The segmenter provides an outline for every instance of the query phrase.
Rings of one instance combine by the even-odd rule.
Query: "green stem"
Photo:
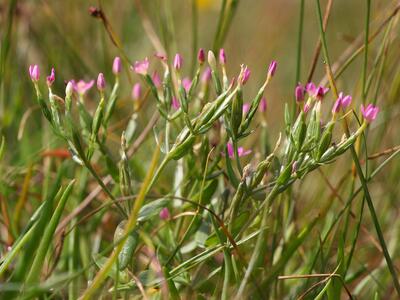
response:
[[[304,17],[304,0],[300,0],[300,8],[299,23],[298,28],[297,49],[296,69],[295,82],[295,86],[297,85],[300,80],[301,68],[302,45],[302,44]],[[296,114],[296,110],[297,106],[295,101],[293,101],[292,122],[294,119]]]

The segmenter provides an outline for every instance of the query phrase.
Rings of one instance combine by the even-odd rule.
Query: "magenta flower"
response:
[[[343,93],[340,93],[339,97],[342,97],[341,104],[342,107],[345,108],[349,106],[351,104],[352,98],[350,95],[347,95],[343,97]]]
[[[274,76],[275,73],[277,68],[277,63],[274,59],[270,64],[268,70],[268,76],[270,77]]]
[[[132,99],[135,100],[135,101],[140,99],[141,97],[142,90],[141,87],[140,83],[136,83],[136,85],[135,83],[132,89]]]
[[[55,80],[55,72],[54,68],[51,69],[51,73],[50,75],[46,77],[46,81],[49,88],[52,85]]]
[[[265,97],[263,97],[260,102],[259,107],[259,108],[261,112],[265,112],[267,109],[267,102]]]
[[[149,62],[147,57],[142,61],[136,61],[132,67],[131,68],[132,70],[138,74],[143,75],[147,75],[149,66]]]
[[[29,68],[29,73],[30,77],[33,82],[38,82],[40,78],[40,71],[38,65],[30,65]]]
[[[298,84],[295,89],[295,98],[297,103],[301,103],[300,102],[304,101],[304,97],[305,91],[304,87],[300,84]]]
[[[225,51],[222,47],[219,52],[219,61],[221,65],[225,65],[226,63],[226,56]]]
[[[199,64],[201,64],[202,65],[205,61],[205,52],[203,48],[200,48],[198,52],[198,55],[197,56]]]
[[[122,68],[122,66],[120,56],[119,58],[118,56],[114,58],[112,70],[115,75],[117,75],[121,72]]]
[[[234,158],[235,154],[233,144],[230,142],[228,142],[227,145],[228,156],[231,158]],[[244,150],[244,148],[242,147],[238,147],[238,156],[240,157],[245,156],[251,153],[253,151],[249,150]]]
[[[250,104],[248,103],[244,103],[242,107],[243,115],[246,115],[250,109]]]
[[[169,208],[164,207],[160,212],[159,215],[160,219],[164,220],[168,220],[170,217],[170,213],[168,209]]]
[[[367,108],[363,106],[365,105],[361,105],[361,111],[363,116],[367,122],[371,122],[375,120],[379,112],[379,108],[378,107],[373,105],[374,104],[368,104]]]
[[[325,88],[321,86],[319,86],[315,91],[314,97],[318,100],[321,101],[329,89],[330,88]]]
[[[189,92],[192,82],[188,77],[185,77],[182,81],[182,85],[184,88],[187,94]]]
[[[313,82],[309,82],[308,84],[307,82],[305,89],[310,96],[314,96],[314,95],[316,91],[316,87],[314,83]]]
[[[156,71],[154,71],[152,77],[153,82],[156,87],[159,88],[161,85],[161,79],[159,75]]]
[[[250,69],[246,66],[244,66],[244,68],[242,69],[241,80],[241,84],[243,85],[247,83],[245,82],[247,82],[249,78],[251,73]]]
[[[207,67],[204,71],[201,77],[201,81],[204,83],[207,83],[211,78],[211,68],[209,67]]]
[[[173,65],[176,70],[180,70],[182,66],[183,62],[183,58],[182,57],[178,52],[175,56],[174,60]]]
[[[99,91],[104,91],[106,83],[105,80],[103,73],[99,73],[97,80],[97,87]]]
[[[78,81],[77,83],[73,80],[71,80],[71,82],[73,86],[75,91],[80,95],[84,95],[87,91],[91,89],[94,84],[94,80],[92,80],[88,82],[86,82],[82,80]]]
[[[173,108],[176,110],[178,110],[180,108],[180,104],[176,97],[174,95],[172,98],[172,103],[171,103]]]
[[[339,112],[342,105],[342,99],[339,95],[339,97],[335,102],[332,109],[332,113],[334,114]]]

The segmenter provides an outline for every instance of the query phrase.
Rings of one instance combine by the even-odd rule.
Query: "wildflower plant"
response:
[[[35,98],[49,130],[45,135],[57,138],[65,161],[48,168],[55,172],[45,180],[55,182],[44,193],[42,201],[23,228],[19,228],[19,216],[8,234],[16,239],[0,261],[0,278],[7,281],[0,284],[0,298],[67,297],[71,299],[92,299],[100,294],[110,297],[165,299],[198,298],[270,299],[293,296],[338,299],[345,294],[352,298],[348,283],[366,270],[352,270],[351,263],[360,228],[366,230],[361,223],[366,200],[378,238],[373,244],[383,255],[396,290],[400,290],[395,269],[383,237],[367,185],[375,173],[363,172],[358,156],[370,128],[383,118],[375,99],[367,101],[367,78],[363,79],[363,94],[338,89],[330,63],[318,0],[321,42],[328,79],[319,83],[297,77],[289,91],[277,91],[282,95],[291,95],[282,102],[268,93],[280,75],[281,63],[273,59],[264,62],[261,77],[244,62],[236,64],[231,61],[230,47],[222,48],[224,37],[238,1],[233,1],[228,8],[223,0],[222,17],[227,10],[231,15],[220,22],[212,50],[193,47],[192,57],[172,52],[174,44],[132,60],[124,51],[101,9],[90,8],[90,14],[102,21],[120,55],[103,64],[108,67],[97,74],[76,79],[66,78],[61,67],[54,66],[43,75],[38,64],[29,66],[27,77],[32,83]],[[331,165],[337,164],[347,153],[352,155],[350,199],[338,215],[329,213],[332,203],[321,205],[320,213],[297,226],[295,204],[299,200],[291,196],[297,182],[301,186],[309,178]],[[319,232],[320,241],[315,243],[315,249],[303,249],[302,245],[314,229]],[[360,216],[353,213],[351,202],[360,190],[364,192]],[[344,233],[326,242],[338,221],[345,214]],[[348,225],[351,218],[358,219],[351,246],[348,248]],[[270,116],[282,107],[281,125],[270,126]],[[328,258],[333,248],[338,248],[335,264]],[[282,281],[301,278],[307,281],[294,284]],[[328,182],[334,196],[340,192]],[[28,193],[24,183],[21,199]],[[357,175],[361,185],[355,193]],[[62,184],[64,178],[72,178],[66,186]],[[312,278],[322,278],[321,282],[311,283]],[[3,151],[3,141],[0,145],[0,159]],[[2,214],[8,210],[2,206]]]
[[[235,276],[244,276],[238,291],[239,296],[250,285],[255,272],[261,265],[260,258],[265,255],[266,247],[263,233],[269,217],[269,210],[274,200],[295,182],[321,166],[334,162],[353,145],[366,128],[377,116],[378,109],[371,104],[360,109],[364,120],[353,132],[339,140],[332,139],[334,129],[343,130],[338,124],[347,117],[352,97],[341,94],[334,104],[330,121],[323,123],[329,116],[322,115],[322,106],[330,105],[326,99],[329,90],[321,86],[317,87],[311,82],[304,87],[300,84],[295,88],[296,103],[299,107],[297,117],[292,124],[287,110],[285,114],[285,131],[276,142],[275,149],[265,157],[258,159],[250,158],[253,149],[245,150],[237,145],[255,131],[256,113],[266,113],[265,90],[277,72],[277,61],[272,61],[266,71],[264,82],[250,103],[244,103],[243,97],[245,86],[250,78],[250,69],[243,64],[238,75],[228,79],[229,64],[224,50],[220,49],[218,63],[212,51],[207,52],[212,81],[207,77],[200,80],[201,73],[208,72],[204,63],[204,49],[198,51],[198,64],[194,77],[182,79],[183,57],[176,53],[171,69],[164,55],[161,61],[163,77],[161,85],[157,84],[149,74],[149,68],[157,61],[146,59],[135,63],[130,69],[139,76],[151,92],[165,129],[164,133],[155,131],[156,142],[163,155],[163,160],[142,188],[144,198],[149,194],[169,162],[183,160],[189,165],[195,165],[197,161],[204,161],[206,168],[199,174],[193,173],[188,180],[194,185],[202,183],[208,192],[207,196],[197,196],[199,207],[210,206],[216,209],[232,240],[226,241],[230,246],[224,249],[226,273],[233,267],[235,255],[240,258],[237,263],[244,264],[242,254],[235,244],[248,235],[252,228],[258,228],[259,234],[246,271],[236,270]],[[122,246],[114,250],[119,256],[119,270],[127,269],[139,240],[140,213],[155,202],[143,205],[138,215],[132,214],[139,200],[131,197],[138,192],[133,181],[128,152],[129,144],[124,131],[121,138],[120,163],[110,161],[106,131],[118,97],[121,68],[119,58],[115,58],[113,66],[114,84],[111,94],[107,95],[107,85],[103,74],[99,73],[97,80],[99,102],[94,112],[90,112],[85,105],[85,95],[95,81],[69,81],[63,102],[64,106],[56,105],[50,84],[54,81],[54,69],[47,79],[49,91],[49,101],[43,100],[39,86],[39,70],[37,66],[30,68],[30,73],[43,114],[53,128],[54,132],[65,140],[74,160],[92,173],[105,190],[124,219],[117,228],[114,240]],[[120,196],[129,198],[123,207],[116,200],[117,196],[104,185],[92,166],[92,160],[95,155],[103,157],[120,188]],[[224,173],[235,191],[227,200],[230,205],[226,210],[209,202],[215,191],[215,184]],[[181,267],[171,269],[174,262],[180,263],[179,245],[177,251],[160,255],[160,260],[165,262],[166,274],[172,278],[179,275]],[[202,223],[200,216],[194,216],[186,232],[199,230]],[[169,203],[164,201],[166,206],[160,210],[159,217],[167,222],[170,218]],[[141,101],[141,85],[137,83],[133,85],[132,94],[134,101]],[[250,205],[256,208],[243,223],[241,216],[247,212]],[[253,161],[243,167],[242,157],[248,157]],[[71,85],[77,94],[78,101],[72,101]],[[207,98],[200,97],[207,89],[212,89]],[[213,222],[214,230],[219,231],[222,224]],[[210,136],[215,135],[217,142],[211,143]]]

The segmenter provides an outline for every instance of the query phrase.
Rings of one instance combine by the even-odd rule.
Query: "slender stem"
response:
[[[302,47],[303,30],[304,16],[304,5],[305,1],[301,0],[300,3],[300,9],[299,22],[298,29],[297,50],[297,54],[296,69],[295,82],[295,86],[297,85],[300,80],[301,68]],[[296,114],[296,110],[297,106],[295,101],[293,101],[292,122],[294,119]]]
[[[362,74],[362,99],[363,105],[366,101],[367,94],[366,92],[367,74],[368,60],[368,56],[369,36],[369,30],[370,16],[370,12],[371,0],[366,0],[367,5],[366,20],[365,28],[364,49],[364,58]]]
[[[192,56],[191,73],[193,77],[195,74],[197,58],[198,38],[198,13],[197,0],[192,0]]]

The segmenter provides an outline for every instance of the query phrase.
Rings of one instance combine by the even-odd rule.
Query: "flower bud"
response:
[[[304,101],[304,87],[300,84],[298,84],[295,89],[295,94],[296,102],[299,103],[303,101]]]
[[[183,58],[182,57],[178,52],[175,56],[173,65],[176,70],[180,70],[182,66],[183,62]]]
[[[71,97],[73,92],[73,84],[70,80],[67,84],[65,91],[66,97]]]
[[[122,68],[121,61],[120,57],[116,56],[113,62],[113,65],[112,70],[115,75],[117,75],[121,72]]]
[[[239,74],[240,82],[243,85],[247,83],[245,82],[247,82],[249,78],[251,73],[250,69],[246,66],[242,66],[242,70],[240,76]]]
[[[40,78],[40,71],[38,65],[30,65],[29,69],[29,73],[30,77],[33,82],[38,82]]]
[[[216,63],[216,59],[214,53],[211,51],[209,51],[208,54],[208,62],[211,68],[211,69],[215,70],[217,68]]]
[[[46,81],[49,88],[53,83],[55,80],[55,71],[53,67],[51,70],[51,73],[48,77],[47,75]]]
[[[211,70],[208,66],[204,71],[201,77],[201,80],[203,83],[207,83],[211,78]]]
[[[274,76],[274,75],[276,71],[277,65],[277,63],[274,59],[270,64],[268,70],[268,76],[270,77]]]
[[[199,64],[202,65],[205,61],[205,52],[203,48],[200,48],[198,52],[198,55],[197,56]]]
[[[226,63],[226,56],[225,52],[223,48],[221,48],[219,52],[219,62],[221,65],[225,65]]]
[[[132,99],[135,100],[135,101],[140,99],[141,97],[141,91],[142,91],[140,83],[136,83],[136,85],[135,83],[132,89]]]
[[[105,80],[103,73],[99,73],[97,80],[97,87],[99,91],[104,91],[106,83]]]
[[[263,97],[260,102],[259,107],[259,108],[261,112],[265,112],[267,109],[267,102],[265,97]]]
[[[169,208],[164,207],[160,212],[159,215],[160,219],[164,220],[168,220],[170,217],[170,213],[168,209]]]

